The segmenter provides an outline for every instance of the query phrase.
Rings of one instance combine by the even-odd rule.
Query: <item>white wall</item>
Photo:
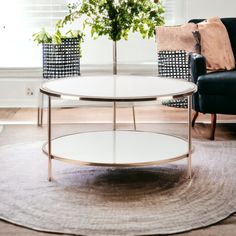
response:
[[[187,16],[187,20],[195,18],[208,18],[213,16],[226,17],[236,17],[236,1],[234,0],[186,0],[187,7],[187,11],[186,16]]]
[[[117,46],[117,55],[119,64],[137,64],[145,62],[146,63],[156,63],[156,46],[154,38],[150,39],[142,39],[138,33],[131,33],[128,40],[122,40],[118,41]],[[99,38],[95,40],[88,36],[87,35],[82,46],[82,53],[83,55],[81,59],[81,63],[86,65],[89,64],[112,64],[112,41],[107,39],[105,36]]]

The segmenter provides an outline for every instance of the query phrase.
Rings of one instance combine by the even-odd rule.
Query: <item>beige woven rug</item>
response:
[[[56,161],[53,162],[53,169],[54,181],[50,183],[46,180],[47,168],[47,161],[46,156],[42,154],[41,148],[42,142],[27,143],[4,146],[0,148],[0,218],[19,225],[43,231],[82,235],[136,235],[165,234],[181,232],[206,226],[220,221],[236,211],[236,142],[224,142],[220,141],[208,142],[195,142],[195,151],[193,155],[193,176],[192,180],[185,179],[186,173],[186,160],[163,166],[149,168],[125,169],[82,167],[67,164]]]

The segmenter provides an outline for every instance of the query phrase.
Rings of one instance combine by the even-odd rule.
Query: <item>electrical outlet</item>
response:
[[[26,95],[29,96],[34,96],[34,89],[33,89],[29,87],[27,87],[26,90]]]

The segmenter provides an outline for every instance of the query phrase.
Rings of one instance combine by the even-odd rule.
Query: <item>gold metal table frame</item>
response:
[[[154,165],[158,165],[171,162],[185,158],[187,158],[187,177],[191,179],[192,175],[192,162],[191,158],[192,148],[191,120],[192,100],[192,94],[197,91],[196,85],[190,82],[184,81],[180,81],[178,82],[191,83],[192,87],[189,91],[183,91],[182,93],[171,96],[174,98],[187,97],[188,99],[188,107],[187,111],[188,115],[187,128],[188,135],[187,142],[187,152],[183,154],[169,159],[158,161],[147,162],[139,163],[127,163],[123,164],[111,163],[99,163],[80,161],[76,161],[70,160],[56,156],[52,154],[52,110],[51,97],[58,97],[62,98],[66,94],[48,89],[43,86],[40,89],[41,95],[47,95],[48,99],[48,108],[47,106],[48,114],[48,119],[47,126],[48,132],[47,143],[43,147],[43,151],[48,157],[48,181],[52,181],[52,159],[74,163],[82,165],[95,166],[104,166],[123,167],[148,166]],[[134,102],[151,101],[160,98],[168,96],[169,98],[169,94],[160,96],[156,95],[139,97],[100,97],[86,96],[78,94],[73,94],[70,96],[77,96],[80,100],[93,101],[104,101],[113,103],[114,110],[113,129],[116,133],[116,120],[115,107],[117,102]],[[174,80],[172,79],[165,79],[166,80]],[[135,131],[128,131],[131,132],[137,132]],[[155,77],[157,80],[160,79]],[[46,150],[46,145],[48,146]],[[40,117],[37,118],[40,120]],[[136,131],[136,124],[135,129]]]

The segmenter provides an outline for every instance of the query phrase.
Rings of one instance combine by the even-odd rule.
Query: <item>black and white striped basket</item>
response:
[[[77,76],[80,75],[80,56],[79,39],[77,38],[65,38],[67,39],[63,39],[61,44],[43,44],[43,77],[46,78],[57,78]]]
[[[183,50],[179,50],[181,51],[159,51],[158,54],[158,76],[163,77],[169,77],[178,79],[182,79],[189,80],[190,78],[190,74],[189,57],[187,52]],[[187,98],[183,98],[179,99],[172,99],[164,100],[161,104],[173,107],[187,108]]]

